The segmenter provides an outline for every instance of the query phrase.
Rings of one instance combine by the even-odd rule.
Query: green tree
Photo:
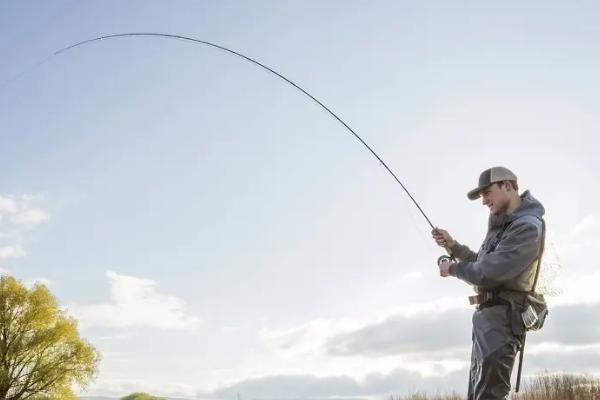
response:
[[[147,393],[140,392],[136,392],[121,398],[120,400],[166,400],[164,399],[166,398],[153,396]]]
[[[76,321],[59,308],[56,299],[44,285],[36,284],[30,290],[11,276],[0,276],[0,400],[61,400],[76,399],[71,387],[76,384],[83,388],[93,380],[97,373],[97,367],[100,360],[100,354],[78,334]]]

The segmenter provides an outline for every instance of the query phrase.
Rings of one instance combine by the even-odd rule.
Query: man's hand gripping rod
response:
[[[451,250],[447,244],[446,242],[446,246],[443,246],[447,253],[447,254],[439,256],[437,260],[437,265],[440,266],[444,263],[447,262],[455,262],[456,260],[455,256],[453,255]],[[433,229],[434,231],[438,231],[438,227],[434,227]]]

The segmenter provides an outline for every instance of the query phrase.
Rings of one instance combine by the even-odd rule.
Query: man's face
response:
[[[499,185],[495,183],[489,186],[481,191],[482,204],[486,206],[490,209],[490,213],[494,215],[499,215],[505,213],[509,206],[510,202],[509,194],[508,194],[506,181]]]

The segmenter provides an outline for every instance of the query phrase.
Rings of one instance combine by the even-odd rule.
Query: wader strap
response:
[[[540,247],[538,254],[536,266],[536,271],[531,293],[535,293],[535,290],[537,283],[541,266],[541,261],[544,250],[546,228],[544,219],[541,219],[542,223],[542,231]],[[518,394],[520,388],[520,384],[524,353],[525,344],[526,338],[526,332],[525,330],[519,352],[519,362],[515,390]]]
[[[537,259],[535,276],[532,288],[531,293],[534,293],[537,283],[538,280],[541,267],[541,262],[544,250],[545,244],[545,236],[546,232],[545,221],[541,218],[542,224],[542,230],[541,241]]]

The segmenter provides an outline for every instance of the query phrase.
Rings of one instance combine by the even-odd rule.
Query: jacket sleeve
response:
[[[455,241],[455,243],[450,249],[453,255],[461,261],[476,261],[479,253],[473,252],[468,246],[458,243],[460,242]]]
[[[506,231],[498,244],[495,251],[483,255],[479,261],[470,262],[462,261],[455,264],[451,267],[450,273],[465,282],[487,289],[492,289],[501,285],[506,282],[514,279],[525,271],[536,257],[541,237],[541,227],[529,221],[515,221]]]

